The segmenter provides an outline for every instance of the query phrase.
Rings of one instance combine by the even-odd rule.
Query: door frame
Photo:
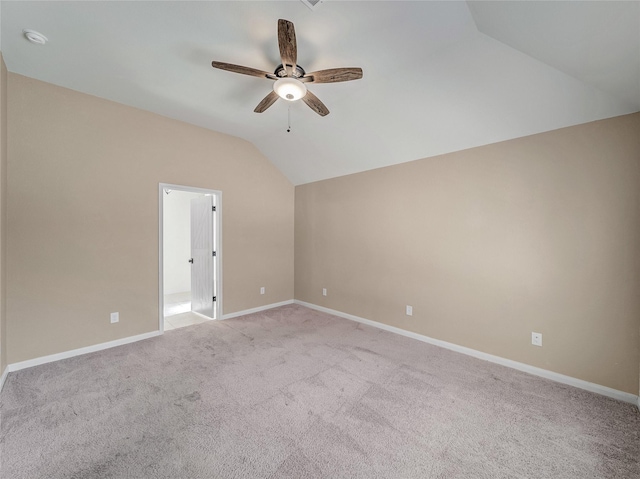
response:
[[[222,319],[223,288],[222,273],[222,191],[188,186],[164,183],[159,183],[158,187],[159,217],[158,243],[159,247],[158,253],[159,261],[159,329],[160,333],[164,333],[164,279],[163,256],[163,212],[164,190],[166,189],[196,193],[209,194],[215,197],[216,214],[214,218],[214,239],[216,246],[216,256],[215,277],[216,299],[214,306],[214,320]]]

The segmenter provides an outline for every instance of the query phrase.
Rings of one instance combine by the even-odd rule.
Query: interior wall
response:
[[[191,237],[190,216],[191,200],[203,194],[173,190],[168,194],[163,195],[163,243],[164,295],[191,291],[191,266],[188,262],[191,252]]]
[[[6,304],[6,274],[7,216],[7,70],[1,52],[0,55],[0,375],[2,375],[7,365]]]
[[[639,391],[640,259],[640,114],[633,114],[435,157],[295,187],[295,298],[414,332],[634,394]],[[531,332],[543,333],[543,347],[531,346]],[[405,316],[405,305],[413,305],[413,316]]]
[[[8,219],[7,360],[11,363],[158,330],[158,183],[166,183],[222,190],[223,313],[230,313],[293,298],[293,221],[294,187],[250,142],[11,73],[8,77],[9,150]],[[110,324],[109,312],[119,311],[120,323]],[[259,295],[260,286],[267,287],[267,294]],[[264,208],[264,198],[269,197],[269,208]]]

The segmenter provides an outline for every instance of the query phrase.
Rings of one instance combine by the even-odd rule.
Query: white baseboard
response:
[[[636,395],[557,373],[469,348],[433,338],[399,328],[328,308],[297,300],[288,300],[279,303],[275,303],[224,315],[222,319],[229,319],[274,308],[295,303],[306,307],[365,324],[464,354],[562,383],[636,405],[640,408],[640,397]],[[11,364],[6,367],[0,378],[0,392],[4,386],[8,373],[35,366],[136,342],[161,335],[160,331],[151,332],[46,356]]]
[[[382,323],[363,318],[302,301],[295,300],[294,303],[313,309],[358,322],[408,337],[460,353],[508,367],[541,377],[582,389],[616,399],[625,402],[635,404],[640,408],[640,398],[636,395],[575,378],[519,362],[486,353],[469,348],[433,338]]]
[[[7,372],[12,372],[31,367],[56,361],[86,354],[103,350],[151,338],[162,334],[159,330],[151,332],[98,344],[68,351],[32,359],[11,364],[8,365],[3,376],[3,380]]]
[[[8,365],[0,378],[0,392],[8,373],[31,367],[56,361],[73,357],[119,346],[161,335],[160,330],[151,332],[85,347],[15,363]],[[285,301],[271,304],[224,315],[222,319],[228,319],[270,309],[294,303],[294,299]]]
[[[283,301],[278,303],[274,303],[258,307],[236,312],[223,315],[221,320],[224,320],[246,315],[278,307],[286,305],[293,304],[295,300],[291,299],[292,300]]]

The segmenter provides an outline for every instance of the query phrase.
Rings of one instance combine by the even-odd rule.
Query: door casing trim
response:
[[[214,312],[215,320],[222,319],[223,307],[223,287],[222,274],[223,270],[222,265],[223,261],[222,228],[222,191],[210,189],[165,183],[159,183],[158,188],[158,222],[159,226],[158,233],[158,265],[159,263],[158,300],[159,332],[164,334],[164,287],[163,250],[163,197],[165,188],[178,191],[207,194],[212,194],[215,198],[216,213],[214,223],[214,238],[216,246],[216,265],[215,269],[216,281],[216,301],[214,304]]]

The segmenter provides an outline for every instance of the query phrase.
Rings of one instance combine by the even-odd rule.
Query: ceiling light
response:
[[[44,45],[48,40],[47,37],[38,32],[34,31],[35,30],[24,29],[23,32],[24,36],[32,43],[40,45]]]
[[[273,90],[283,99],[289,101],[295,101],[304,97],[307,92],[306,86],[300,81],[294,78],[287,77],[276,80],[273,86]]]

